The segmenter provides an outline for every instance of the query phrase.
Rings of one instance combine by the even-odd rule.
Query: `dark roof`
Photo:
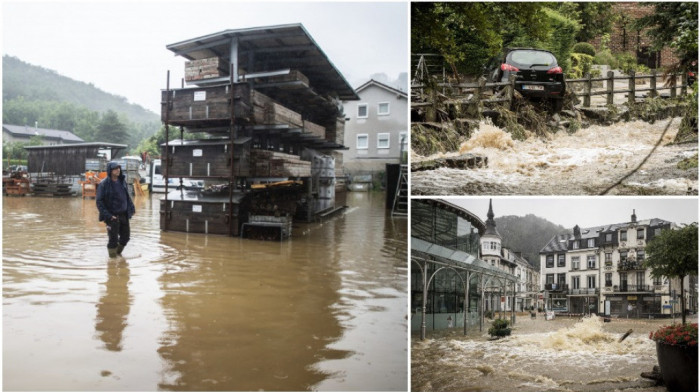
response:
[[[108,148],[116,151],[117,150],[126,149],[128,146],[124,144],[120,144],[101,142],[86,142],[84,143],[76,143],[64,145],[38,146],[25,146],[24,148],[28,150],[55,149],[71,149],[87,147],[96,147],[102,149],[106,149]]]
[[[467,210],[462,207],[455,205],[444,200],[436,199],[413,199],[412,202],[419,202],[434,205],[437,207],[445,210],[455,214],[471,223],[478,231],[481,236],[485,230],[485,225],[483,221],[476,215]]]
[[[331,95],[336,94],[340,100],[358,100],[356,93],[301,24],[282,25],[228,30],[167,45],[167,49],[190,60],[204,59],[213,57],[230,58],[232,40],[238,39],[238,47],[240,67],[245,68],[250,65],[252,69],[247,69],[247,73],[267,71],[275,71],[289,68],[298,70],[306,76],[317,93]]]
[[[581,234],[580,239],[598,238],[601,233],[613,232],[617,231],[621,228],[627,227],[633,222],[624,222],[626,223],[621,223],[584,228],[580,228]],[[569,240],[575,239],[574,234],[570,233],[563,233],[554,236],[540,252],[541,253],[563,252],[567,250]],[[645,226],[656,227],[670,224],[671,222],[656,218],[652,218],[652,219],[635,222],[636,226]]]
[[[377,81],[373,79],[370,79],[369,81],[358,87],[355,91],[358,93],[364,89],[370,86],[374,85],[376,86],[397,94],[401,95],[403,98],[407,98],[407,93],[403,91],[387,85]]]
[[[83,142],[83,139],[72,133],[72,132],[61,130],[38,128],[27,126],[3,124],[3,130],[15,135],[30,137],[37,135],[40,135],[49,139],[62,140],[71,143]]]

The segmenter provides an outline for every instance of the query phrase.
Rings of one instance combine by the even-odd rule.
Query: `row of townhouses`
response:
[[[554,236],[540,252],[540,265],[541,287],[545,291],[541,297],[544,307],[548,310],[583,314],[592,313],[623,317],[646,318],[667,315],[680,310],[679,300],[685,300],[687,310],[697,311],[696,277],[685,277],[685,293],[680,293],[680,283],[679,279],[651,278],[650,270],[644,267],[646,244],[660,234],[662,230],[675,228],[675,224],[661,219],[638,220],[634,209],[630,221],[587,228],[574,227],[572,232]]]

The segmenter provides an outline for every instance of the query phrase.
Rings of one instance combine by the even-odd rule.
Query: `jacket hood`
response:
[[[111,175],[111,171],[114,169],[118,167],[121,168],[121,165],[118,163],[114,161],[109,161],[106,168],[108,179]],[[125,176],[122,168],[122,172],[121,170],[119,177],[121,179],[125,178]]]

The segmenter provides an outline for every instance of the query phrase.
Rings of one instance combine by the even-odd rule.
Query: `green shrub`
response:
[[[609,65],[612,69],[616,69],[618,66],[618,62],[609,49],[604,49],[597,52],[594,59],[594,64],[601,65]]]
[[[489,335],[493,337],[494,336],[498,337],[509,336],[511,333],[511,329],[507,327],[509,323],[508,320],[502,319],[497,319],[492,322],[492,327],[488,331]]]
[[[593,62],[593,57],[587,54],[579,53],[571,53],[570,57],[571,63],[571,67],[566,74],[567,78],[581,78],[586,74],[591,72],[591,66]]]
[[[493,312],[491,311],[487,311],[484,313],[484,317],[487,318],[492,319],[493,317]]]
[[[559,66],[566,72],[571,65],[570,56],[571,50],[575,43],[575,37],[581,27],[576,20],[569,18],[554,10],[547,8],[542,8],[552,32],[550,37],[556,37],[547,43],[547,48],[554,54],[558,61]]]
[[[573,53],[578,53],[585,54],[595,57],[596,53],[594,46],[588,43],[584,42],[580,42],[575,44],[572,50]]]
[[[618,67],[616,67],[626,74],[630,74],[633,71],[637,72],[637,65],[638,67],[636,56],[630,53],[622,53],[615,56],[618,62]]]

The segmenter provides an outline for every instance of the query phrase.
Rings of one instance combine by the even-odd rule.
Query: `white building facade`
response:
[[[638,221],[634,210],[629,222],[585,228],[574,227],[572,233],[558,234],[540,251],[541,265],[540,269],[541,283],[544,290],[545,307],[549,310],[578,314],[603,314],[618,317],[638,318],[663,317],[679,311],[680,283],[677,279],[655,279],[651,277],[651,271],[643,266],[646,244],[665,229],[671,229],[675,224],[657,218]],[[692,310],[696,308],[693,304],[697,296],[691,289],[683,296]],[[686,277],[685,288],[695,288],[694,280]]]

